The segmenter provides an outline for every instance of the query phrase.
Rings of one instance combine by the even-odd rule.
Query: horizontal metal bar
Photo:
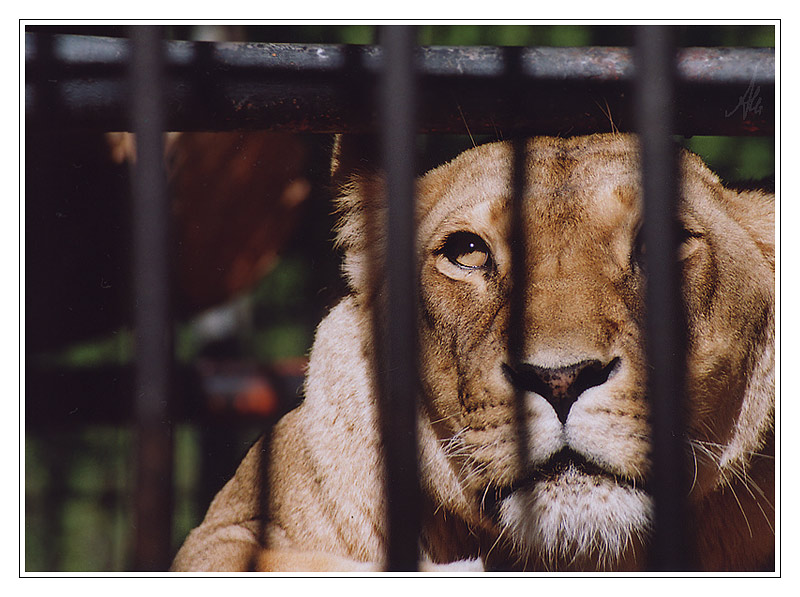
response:
[[[353,85],[363,85],[364,92],[371,94],[383,61],[379,46],[231,43],[172,41],[164,43],[167,72],[167,126],[171,130],[279,129],[312,132],[363,132],[379,120],[368,114],[360,123],[345,117]],[[500,84],[508,59],[502,47],[424,47],[418,49],[421,94],[420,131],[425,132],[487,133],[531,129],[541,134],[566,134],[609,129],[608,110],[618,129],[633,130],[633,121],[627,106],[636,68],[628,48],[523,48],[520,52],[520,93],[525,95],[525,112],[509,118]],[[131,50],[126,39],[25,33],[26,123],[30,126],[108,130],[130,130],[125,108],[130,92],[125,77]],[[688,99],[677,105],[677,131],[687,134],[773,134],[774,126],[775,60],[772,48],[688,48],[680,51],[677,59],[679,91]],[[759,110],[735,110],[749,89],[761,99]]]
[[[254,69],[263,74],[290,72],[305,74],[314,73],[338,73],[346,66],[352,46],[316,44],[290,44],[169,41],[166,45],[165,63],[171,68],[190,68],[201,60],[210,60],[218,68],[226,70]],[[605,47],[535,47],[520,49],[520,75],[559,80],[632,80],[636,73],[631,51],[627,48]],[[774,84],[774,50],[770,48],[689,48],[680,51],[677,66],[678,79],[690,83],[749,84],[751,80],[760,85]],[[127,39],[70,35],[51,35],[48,49],[44,49],[43,35],[27,33],[25,49],[26,66],[45,58],[68,68],[127,68],[130,57],[130,45]],[[420,75],[428,76],[500,77],[506,72],[507,55],[501,47],[477,46],[432,46],[418,48]],[[376,75],[382,66],[383,54],[380,46],[356,46],[356,55],[365,71]]]

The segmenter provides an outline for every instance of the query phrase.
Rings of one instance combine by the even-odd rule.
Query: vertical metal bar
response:
[[[527,236],[529,232],[526,225],[524,198],[526,179],[525,163],[526,143],[525,138],[515,138],[511,140],[512,152],[512,164],[510,176],[512,192],[509,219],[509,245],[511,249],[511,277],[512,283],[509,310],[509,354],[508,358],[511,365],[516,368],[525,359],[525,290],[528,284],[527,268],[525,264],[527,257]],[[524,97],[521,91],[523,79],[522,74],[522,47],[507,47],[504,54],[505,62],[506,99],[511,111],[510,116],[523,110]],[[528,466],[529,441],[523,388],[517,388],[514,401],[515,429],[518,465],[523,476]]]
[[[417,570],[420,521],[420,495],[417,466],[416,416],[418,389],[417,350],[415,333],[417,312],[416,263],[414,215],[415,143],[416,128],[415,47],[415,28],[408,26],[385,26],[381,32],[384,66],[381,90],[382,154],[385,171],[388,206],[384,271],[387,283],[387,295],[384,304],[381,366],[383,387],[380,396],[387,479],[388,569],[394,571]]]
[[[170,314],[170,274],[169,212],[163,161],[162,41],[159,27],[136,26],[131,29],[132,46],[132,117],[137,146],[137,158],[133,174],[133,229],[135,305],[134,312],[136,346],[135,411],[137,438],[136,532],[134,565],[137,570],[165,570],[169,565],[171,545],[172,475],[172,442],[169,406],[171,393],[172,333]]]
[[[253,547],[246,570],[251,572],[264,571],[258,569],[258,558],[261,548],[268,548],[267,524],[269,519],[270,490],[269,479],[269,448],[272,436],[272,428],[268,428],[264,432],[263,436],[258,440],[262,447],[258,454],[258,463],[256,469],[258,473],[255,481],[256,485],[255,489],[257,496],[259,517],[257,521],[257,545]]]
[[[644,217],[642,235],[645,246],[645,268],[647,272],[647,354],[650,366],[648,386],[653,444],[652,460],[653,464],[654,530],[650,566],[657,570],[687,570],[691,563],[687,533],[691,525],[687,518],[686,497],[689,489],[685,448],[684,409],[685,379],[685,326],[681,295],[681,280],[677,254],[680,232],[677,215],[678,179],[677,149],[672,138],[674,102],[674,48],[671,28],[664,26],[637,27],[636,36],[636,99],[637,125],[640,141]]]
[[[511,273],[512,283],[509,316],[509,361],[516,369],[525,359],[525,290],[529,282],[525,264],[527,257],[527,235],[524,200],[525,176],[525,139],[513,139],[512,144],[513,155],[512,170],[512,197],[510,219]],[[525,393],[521,387],[515,391],[515,426],[518,466],[523,476],[528,468],[529,441],[527,427],[527,417],[525,409]]]

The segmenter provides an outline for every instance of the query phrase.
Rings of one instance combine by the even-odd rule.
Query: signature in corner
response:
[[[739,97],[739,101],[736,107],[732,110],[725,113],[726,118],[732,116],[740,107],[742,110],[742,119],[746,120],[748,113],[761,114],[763,110],[761,103],[762,99],[759,95],[761,89],[755,85],[755,72],[744,94]]]

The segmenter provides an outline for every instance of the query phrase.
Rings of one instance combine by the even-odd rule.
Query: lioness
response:
[[[424,492],[423,569],[558,570],[638,570],[645,565],[653,502],[646,489],[651,466],[643,348],[643,275],[637,238],[641,215],[637,142],[634,136],[612,134],[570,138],[537,138],[527,142],[523,217],[527,227],[524,365],[512,366],[508,350],[510,251],[508,244],[511,146],[504,142],[482,144],[419,179],[417,206],[420,293],[418,325],[422,386],[418,427],[421,479]],[[344,269],[352,292],[320,323],[310,359],[303,404],[282,419],[269,440],[258,441],[212,504],[203,523],[191,533],[174,561],[173,570],[381,570],[385,555],[383,470],[372,371],[371,304],[383,281],[368,277],[366,216],[383,214],[380,184],[376,177],[355,171],[343,189],[338,243],[345,251]],[[774,196],[761,191],[730,191],[694,154],[683,151],[680,214],[686,237],[680,250],[688,328],[688,452],[694,465],[690,499],[699,565],[704,570],[757,570],[769,567],[774,551]],[[523,471],[517,462],[514,399],[523,392],[529,468]],[[268,466],[268,499],[259,498],[260,466]]]

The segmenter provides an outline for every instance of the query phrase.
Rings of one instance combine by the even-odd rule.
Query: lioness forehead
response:
[[[573,221],[585,212],[612,221],[623,212],[638,211],[639,179],[638,145],[633,135],[608,134],[569,138],[539,137],[525,141],[525,207],[530,217],[554,220],[565,218]],[[426,174],[419,182],[419,219],[422,230],[434,228],[450,214],[472,210],[483,203],[489,202],[506,206],[513,193],[512,182],[513,146],[511,142],[495,142],[474,148],[463,153],[450,162]]]

